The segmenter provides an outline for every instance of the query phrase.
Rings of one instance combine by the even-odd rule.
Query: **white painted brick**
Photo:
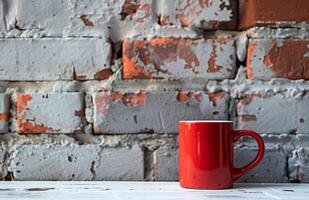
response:
[[[14,6],[16,11],[16,22],[19,28],[24,29],[32,29],[45,30],[48,28],[51,35],[56,33],[60,31],[66,30],[69,26],[70,13],[69,6],[70,1],[52,0],[54,1],[42,0],[24,0],[22,1],[15,1],[17,2],[11,6]]]
[[[7,153],[5,149],[4,148],[0,148],[0,180],[4,180],[4,179],[6,175],[5,164],[5,160]]]
[[[238,182],[288,182],[286,171],[287,167],[287,155],[278,148],[266,146],[265,152],[263,160],[259,163],[257,167],[256,167],[246,174],[239,179],[238,178]],[[240,168],[247,164],[252,160],[253,160],[257,152],[257,148],[252,146],[252,144],[246,145],[248,144],[242,144],[241,147],[235,149],[234,154],[234,159],[235,167]]]
[[[83,115],[84,110],[83,99],[83,95],[80,93],[33,93],[29,94],[22,94],[18,95],[17,104],[17,131],[20,133],[66,133],[83,132]]]
[[[0,17],[1,15],[0,20],[0,33],[5,31],[6,27],[5,26],[5,22],[3,17],[4,15],[4,5],[3,1],[0,1]]]
[[[212,38],[195,40],[191,39],[163,38],[156,38],[144,41],[144,40],[129,39],[124,41],[123,46],[123,77],[126,79],[145,79],[149,78],[180,79],[194,79],[198,78],[205,79],[215,79],[219,80],[233,78],[236,70],[236,55],[235,38],[230,37],[228,38]]]
[[[161,16],[160,21],[162,26],[170,25],[180,27],[197,27],[207,29],[235,29],[236,25],[236,18],[237,2],[234,0],[218,0],[198,1],[178,0],[171,2],[168,0],[159,0],[159,15]]]
[[[56,0],[52,1],[46,0],[26,0],[22,1],[15,1],[8,6],[12,13],[9,17],[11,28],[14,28],[15,24],[22,30],[22,37],[31,37],[35,35],[40,35],[57,37],[62,36],[91,36],[107,38],[110,31],[111,33],[109,37],[116,41],[126,37],[130,37],[139,33],[145,33],[145,31],[150,29],[154,23],[154,17],[152,14],[152,0],[133,1],[115,0],[72,0],[68,1]],[[122,18],[125,12],[126,17]],[[124,9],[129,7],[129,10]]]
[[[228,119],[228,95],[223,92],[221,93],[208,95],[200,91],[188,93],[183,91],[179,92],[173,91],[175,92],[148,92],[130,93],[108,92],[96,93],[93,95],[94,105],[94,129],[95,133],[140,133],[145,132],[168,133],[178,133],[178,121],[188,119]]]
[[[94,180],[112,180],[116,181],[121,180],[131,180],[129,181],[138,180],[143,180],[144,172],[144,155],[142,149],[139,147],[132,147],[131,149],[125,148],[103,148],[101,155],[101,159],[100,163],[96,168],[96,175]]]
[[[49,145],[44,145],[24,145],[16,150],[11,155],[10,160],[9,171],[13,172],[14,176],[16,180],[30,181],[47,181],[56,180],[60,181],[71,180],[90,180],[94,177],[93,169],[98,161],[100,149],[98,145],[85,145],[79,146],[75,145],[67,146],[55,145],[57,144]]]
[[[10,98],[8,94],[0,93],[0,133],[3,133],[8,131],[9,116],[10,102]]]
[[[177,181],[178,179],[178,150],[177,148],[165,147],[160,147],[160,148],[154,151],[154,172],[155,180],[162,181]]]
[[[82,39],[61,39],[51,38],[47,39],[16,39],[0,40],[0,53],[4,59],[0,59],[0,80],[71,80],[74,78],[74,70],[77,79],[94,79],[96,73],[109,67],[110,63],[110,45],[103,39],[86,38]]]
[[[103,36],[107,30],[108,21],[113,17],[111,11],[115,10],[119,11],[120,5],[118,1],[104,0],[105,1],[93,0],[74,0],[70,1],[56,0],[51,1],[47,0],[25,0],[21,1],[18,1],[11,6],[15,7],[17,24],[20,28],[28,30],[34,30],[48,36],[59,36],[63,35],[68,36],[72,35],[77,36]],[[85,24],[83,20],[86,20]]]
[[[295,182],[309,182],[309,149],[306,145],[306,147],[297,147],[296,151],[295,149],[291,157],[289,157],[288,163],[289,169],[288,167],[289,173],[289,180]]]
[[[253,94],[252,94],[240,100],[237,105],[237,113],[238,117],[237,122],[237,129],[249,129],[254,130],[261,133],[289,133],[293,134],[304,133],[308,133],[309,127],[309,122],[308,124],[309,116],[309,95],[300,98],[292,97],[286,97],[280,94],[272,96],[265,97],[261,96],[257,93]]]
[[[119,10],[117,9],[113,12],[113,16],[110,22],[111,24],[110,34],[110,38],[114,41],[118,41],[126,38],[130,38],[138,36],[144,36],[149,35],[154,32],[154,28],[157,28],[157,17],[155,14],[155,8],[156,0],[149,0],[129,1],[125,1],[121,0],[120,3],[121,6]]]
[[[283,78],[296,80],[297,79],[302,79],[309,80],[309,74],[306,68],[309,64],[309,59],[307,55],[309,54],[309,39],[293,39],[250,39],[249,41],[247,61],[247,74],[248,78],[253,79],[269,80],[272,78]]]

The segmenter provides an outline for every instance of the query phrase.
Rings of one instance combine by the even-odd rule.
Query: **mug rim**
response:
[[[233,121],[229,120],[180,120],[179,123],[233,123]]]

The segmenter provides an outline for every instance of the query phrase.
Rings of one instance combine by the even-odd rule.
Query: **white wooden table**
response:
[[[165,200],[165,199],[174,200],[178,199],[185,200],[234,199],[247,199],[245,200],[254,199],[286,199],[293,200],[304,199],[309,200],[309,184],[235,184],[234,189],[224,190],[190,190],[180,188],[177,182],[0,182],[0,199],[10,199],[14,200],[25,199],[29,199],[33,200],[38,199],[56,199],[60,200],[67,199],[107,199],[116,200],[120,199],[129,200],[148,200],[152,199]]]

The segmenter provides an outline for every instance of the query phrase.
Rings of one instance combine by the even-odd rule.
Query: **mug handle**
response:
[[[233,168],[232,174],[232,178],[234,182],[235,181],[243,175],[258,165],[258,163],[262,160],[264,156],[265,148],[263,140],[260,135],[256,132],[251,130],[238,130],[240,131],[235,131],[233,135],[233,143],[235,143],[240,137],[245,136],[250,136],[254,138],[257,142],[258,146],[258,152],[255,158],[248,164],[243,167],[239,168]]]

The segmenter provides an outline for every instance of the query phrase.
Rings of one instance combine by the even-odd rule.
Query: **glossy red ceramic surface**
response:
[[[179,124],[179,173],[180,185],[185,188],[204,189],[219,189],[230,188],[233,186],[233,182],[253,168],[262,160],[264,153],[264,144],[262,138],[256,132],[248,130],[233,131],[233,123],[229,121],[181,121]],[[233,168],[233,145],[240,137],[245,135],[249,135],[255,138],[259,147],[258,153],[254,159],[248,164],[242,168]]]

